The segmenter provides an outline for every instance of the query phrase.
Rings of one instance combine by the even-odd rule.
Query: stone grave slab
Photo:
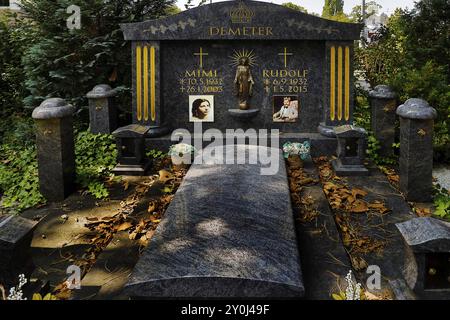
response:
[[[280,150],[262,147],[237,145],[237,151],[248,155],[251,151],[273,152],[280,170],[274,175],[260,175],[261,163],[251,164],[219,164],[221,154],[219,148],[216,155],[207,158],[206,164],[193,164],[175,195],[149,245],[144,251],[124,289],[125,294],[133,298],[196,297],[303,297],[304,289],[293,216],[284,161]]]

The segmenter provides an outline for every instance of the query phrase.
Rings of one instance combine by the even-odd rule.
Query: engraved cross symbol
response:
[[[288,55],[292,56],[293,54],[294,53],[289,53],[288,54],[287,49],[288,48],[284,47],[284,52],[282,53],[278,53],[279,56],[284,56],[284,66],[286,69],[287,65],[287,57]]]
[[[203,50],[201,46],[200,48],[200,52],[196,53],[194,53],[195,56],[199,56],[200,60],[199,58],[200,64],[200,68],[203,68],[203,56],[207,56],[209,54],[207,53],[203,53]]]

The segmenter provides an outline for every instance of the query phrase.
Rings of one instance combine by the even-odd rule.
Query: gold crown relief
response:
[[[239,1],[239,4],[237,8],[236,7],[231,9],[230,12],[230,16],[233,24],[234,23],[250,23],[254,14],[254,12],[247,7],[243,2],[244,1]]]

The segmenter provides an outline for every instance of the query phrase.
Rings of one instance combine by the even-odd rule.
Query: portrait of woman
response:
[[[191,122],[213,122],[214,120],[213,100],[213,96],[207,95],[201,96],[189,96],[189,103],[190,107],[189,120]]]

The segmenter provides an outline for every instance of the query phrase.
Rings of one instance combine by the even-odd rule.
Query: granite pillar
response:
[[[400,158],[399,162],[400,178],[400,188],[408,201],[419,202],[427,202],[431,201],[432,191],[433,142],[433,120],[436,116],[436,110],[430,106],[422,99],[413,98],[408,100],[398,107],[396,112],[400,117]]]
[[[133,41],[132,46],[132,73],[133,95],[133,104],[132,111],[133,123],[148,127],[146,137],[157,137],[168,133],[169,129],[164,122],[164,117],[162,108],[161,93],[161,76],[160,67],[161,63],[160,50],[160,41]]]
[[[89,102],[90,131],[95,134],[111,134],[117,127],[117,109],[115,99],[116,94],[117,96],[117,89],[112,89],[109,85],[101,84],[94,87],[86,96]]]
[[[369,97],[371,112],[371,128],[376,138],[380,144],[380,148],[379,152],[381,156],[388,157],[393,155],[393,148],[392,146],[395,141],[395,127],[396,115],[395,111],[397,106],[396,101],[396,93],[389,86],[383,85],[378,85],[369,93]]]
[[[327,41],[325,44],[325,62],[323,86],[323,112],[324,118],[317,130],[323,135],[329,137],[334,137],[333,127],[352,123],[353,121],[353,67],[353,41],[343,41],[339,42],[333,41]]]
[[[65,100],[58,98],[51,98],[46,100],[38,107],[33,110],[32,116],[36,123],[36,133],[38,166],[40,191],[45,198],[50,201],[61,201],[73,191],[73,186],[75,178],[75,158],[74,151],[73,120],[72,115],[75,109],[72,105],[67,104]]]

